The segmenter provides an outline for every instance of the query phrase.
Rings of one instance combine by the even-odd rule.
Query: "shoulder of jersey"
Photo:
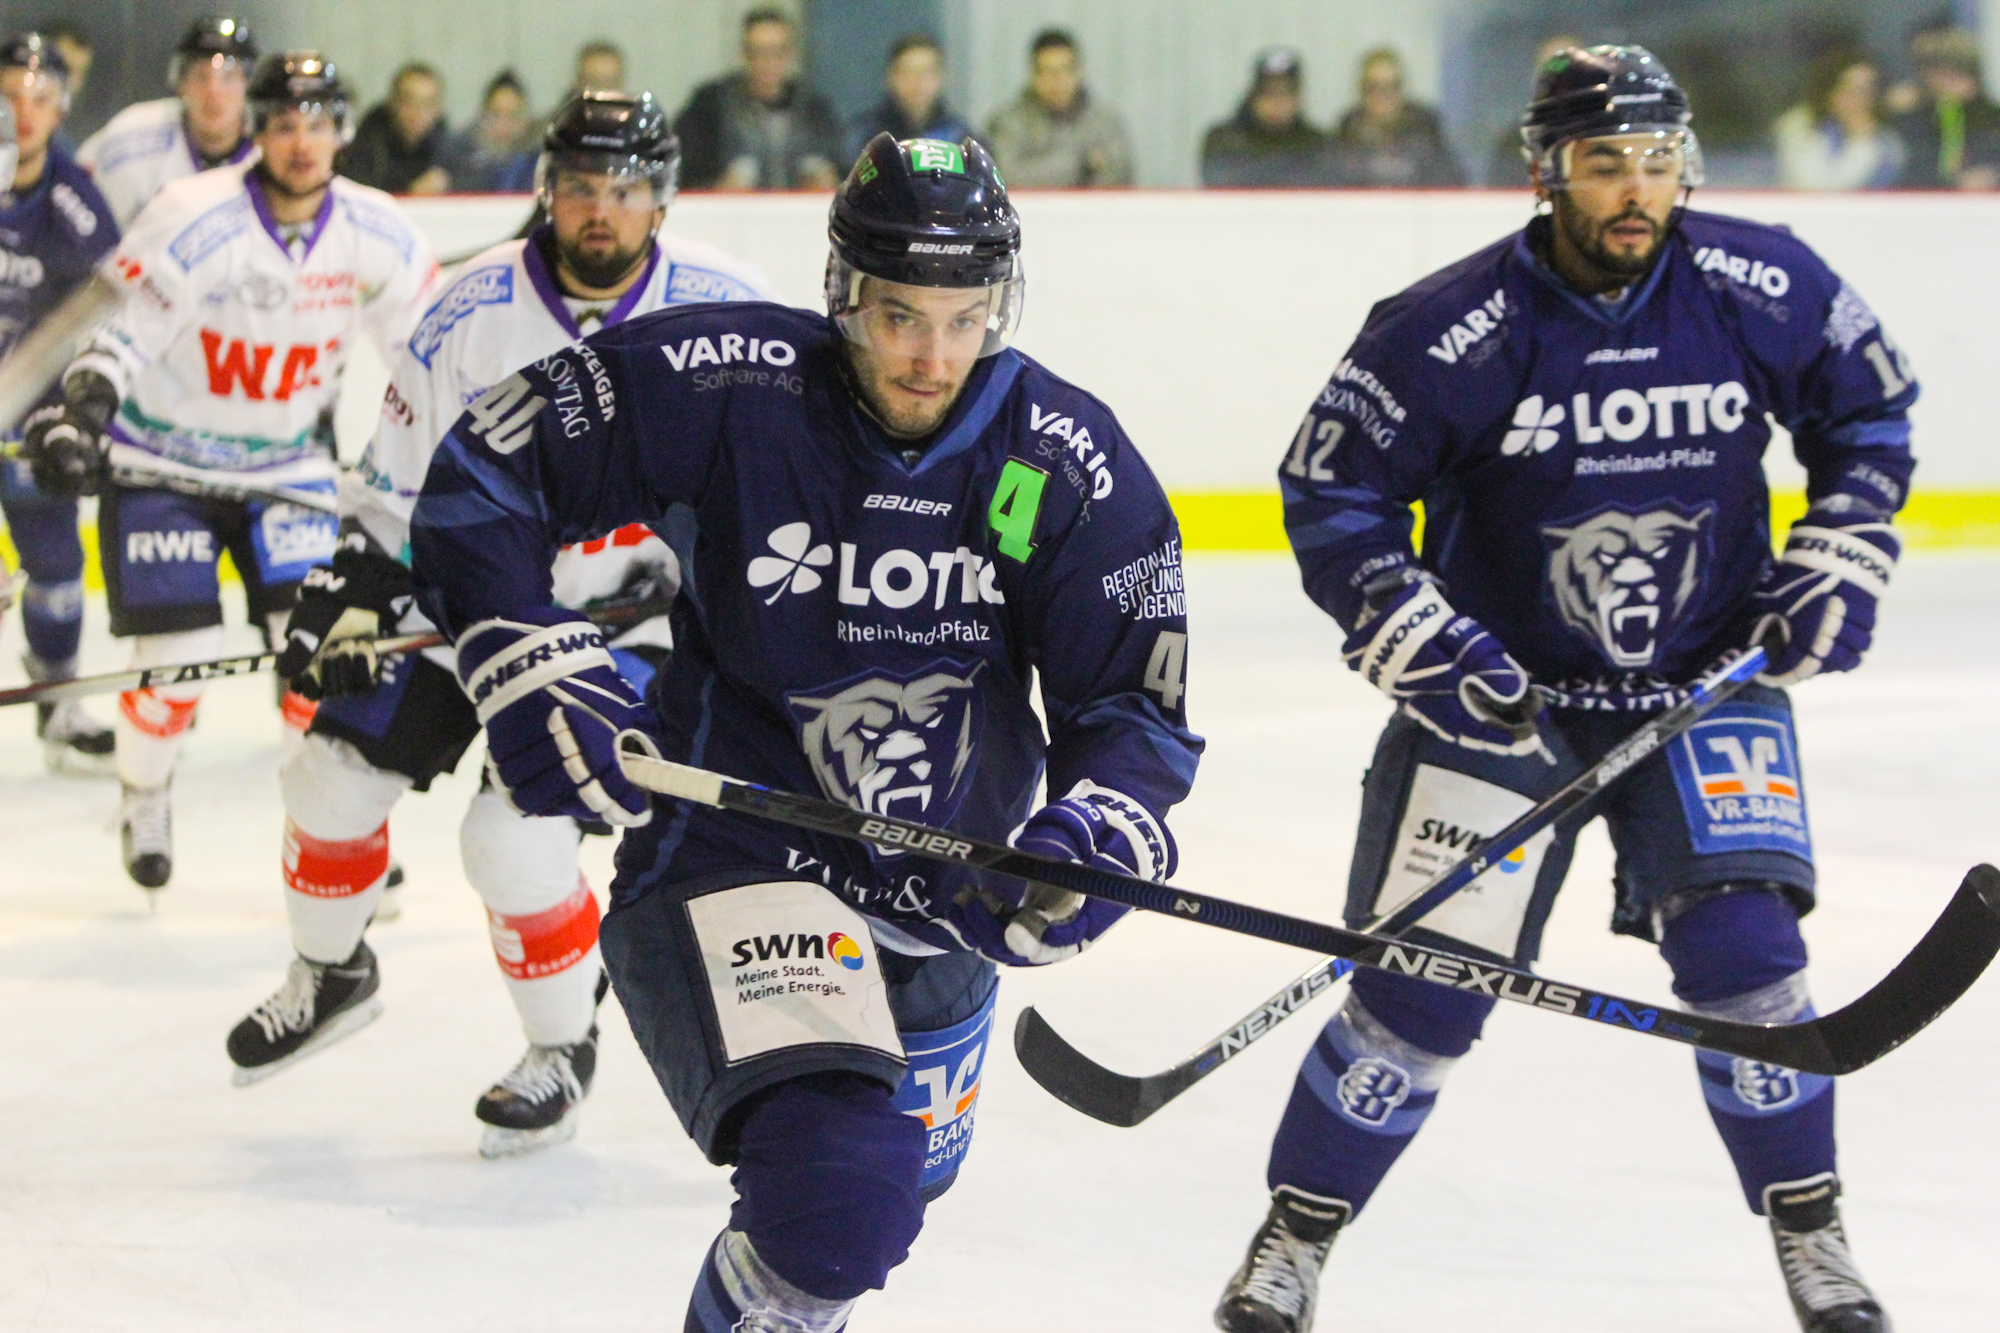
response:
[[[113,226],[113,213],[88,171],[73,159],[66,157],[53,159],[57,164],[54,181],[51,188],[51,200],[74,234],[81,239],[88,239]]]
[[[1830,290],[1840,284],[1816,252],[1787,228],[1727,215],[1689,210],[1679,223],[1682,238],[1697,270],[1718,273],[1775,300],[1803,294],[1795,290],[1801,281]]]
[[[100,171],[114,170],[123,162],[135,157],[154,155],[172,146],[181,117],[181,106],[178,98],[171,97],[137,103],[122,109],[84,143],[78,153],[79,159]]]
[[[355,182],[343,176],[335,176],[332,185],[336,211],[362,234],[385,245],[404,263],[412,262],[424,241],[406,213],[393,196],[382,190]]]
[[[1016,352],[1023,366],[1011,393],[1014,431],[1009,450],[1036,469],[1064,477],[1069,486],[1051,491],[1051,496],[1073,489],[1077,500],[1107,500],[1119,486],[1139,485],[1138,473],[1157,486],[1138,449],[1130,446],[1115,413],[1101,399],[1052,372],[1031,357]]]
[[[669,303],[690,303],[708,301],[777,301],[777,296],[762,268],[737,258],[712,245],[662,232],[658,237],[662,258],[670,265],[661,299]]]
[[[658,346],[672,374],[754,360],[777,369],[790,366],[809,351],[828,344],[839,335],[824,314],[764,301],[738,301],[725,303],[670,306],[631,318],[590,336],[586,341],[601,346],[631,347]],[[752,358],[749,344],[757,343],[757,355]]]
[[[1447,365],[1457,364],[1462,354],[1500,326],[1510,312],[1508,291],[1510,259],[1519,233],[1511,233],[1487,247],[1417,282],[1397,295],[1376,304],[1363,326],[1362,337],[1414,354],[1418,348],[1440,348],[1437,360]]]
[[[463,264],[456,276],[420,318],[407,344],[411,354],[426,367],[430,367],[439,349],[461,326],[469,330],[476,315],[486,307],[502,312],[524,294],[528,283],[522,269],[521,255],[527,241],[518,239],[498,243]]]

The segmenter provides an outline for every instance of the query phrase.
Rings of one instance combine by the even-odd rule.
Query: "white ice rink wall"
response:
[[[1191,548],[1266,549],[1280,545],[1274,469],[1301,415],[1375,302],[1519,226],[1530,211],[1526,195],[1509,192],[1135,192],[1020,194],[1029,290],[1018,346],[1110,404],[1176,500]],[[1924,391],[1915,413],[1920,467],[1906,526],[1919,544],[2000,544],[2000,195],[1817,195],[1714,191],[1699,198],[1703,208],[1789,225],[1871,302],[1917,369]],[[816,306],[825,254],[825,196],[706,196],[681,197],[668,226],[761,264],[788,300]],[[447,257],[511,233],[527,210],[523,199],[408,200],[410,209]],[[1802,481],[1787,452],[1774,446],[1773,486],[1790,492]]]

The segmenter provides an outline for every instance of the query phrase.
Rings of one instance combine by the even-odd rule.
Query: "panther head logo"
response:
[[[972,775],[979,725],[976,680],[985,663],[970,666],[941,659],[906,676],[871,673],[838,682],[821,690],[789,693],[785,698],[800,729],[801,744],[824,792],[831,798],[870,813],[944,824],[954,814]]]
[[[1549,578],[1554,600],[1566,623],[1597,645],[1614,667],[1632,669],[1653,666],[1666,633],[1694,598],[1706,575],[1714,507],[1711,503],[1689,512],[1676,505],[1636,513],[1613,504],[1570,526],[1542,528],[1543,541],[1550,551]]]

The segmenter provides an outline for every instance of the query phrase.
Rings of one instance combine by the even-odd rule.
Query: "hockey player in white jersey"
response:
[[[563,350],[581,336],[666,305],[773,297],[760,272],[704,245],[658,234],[674,189],[679,145],[651,96],[596,91],[570,99],[552,120],[538,167],[539,200],[550,222],[473,258],[425,315],[395,363],[376,437],[361,465],[341,481],[342,543],[330,566],[309,576],[278,668],[322,701],[306,740],[281,775],[287,818],[283,874],[296,956],[282,988],[236,1027],[227,1044],[241,1084],[255,1081],[368,1022],[379,1010],[377,961],[362,936],[377,909],[390,863],[386,819],[401,794],[453,768],[480,726],[453,673],[450,654],[377,661],[360,636],[429,628],[409,606],[408,537],[411,512],[441,438],[472,400],[524,364],[565,356],[579,367],[578,392],[592,392],[589,353]],[[594,1072],[601,975],[597,905],[577,866],[579,825],[569,817],[526,818],[489,786],[472,800],[461,827],[465,872],[487,908],[495,954],[530,1045],[520,1063],[477,1101],[486,1156],[514,1154],[571,1137]],[[679,569],[666,544],[646,526],[634,525],[560,552],[555,565],[556,597],[577,609],[615,598],[672,596]],[[608,638],[622,671],[640,692],[672,643],[664,614]]]
[[[169,182],[216,167],[244,162],[254,150],[246,115],[246,90],[258,54],[249,25],[234,17],[206,16],[195,19],[176,46],[167,75],[174,96],[133,104],[120,112],[81,145],[76,158],[92,174],[122,229],[129,229],[145,205]]]
[[[193,486],[241,483],[333,491],[336,474],[329,420],[355,336],[366,334],[388,355],[406,339],[434,286],[436,265],[428,242],[387,195],[334,176],[333,162],[349,120],[346,95],[332,64],[312,52],[267,57],[249,90],[261,159],[168,185],[106,262],[104,274],[123,289],[124,303],[65,372],[62,401],[31,416],[23,447],[44,490],[102,494],[98,527],[114,635],[134,638],[134,667],[220,657],[223,639],[217,560],[226,549],[243,580],[251,621],[277,637],[306,572],[331,557],[337,530],[331,514],[285,503],[229,501],[107,482],[112,461],[183,476]],[[193,683],[124,693],[116,726],[123,852],[128,874],[145,889],[161,889],[172,875],[169,784],[176,752],[203,691]],[[285,711],[289,744],[310,718],[310,704],[288,694]]]

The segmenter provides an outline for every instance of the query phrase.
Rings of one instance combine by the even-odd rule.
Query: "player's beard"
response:
[[[921,386],[926,389],[947,389],[933,403],[895,406],[884,391],[888,375],[868,348],[854,344],[846,344],[849,378],[865,410],[896,439],[916,440],[933,433],[949,414],[964,388],[965,378],[954,385],[926,383]]]
[[[1616,216],[1599,221],[1590,218],[1559,194],[1554,205],[1555,220],[1571,243],[1584,259],[1608,276],[1629,280],[1639,277],[1648,271],[1660,250],[1665,228],[1632,204]],[[1633,221],[1644,222],[1652,232],[1652,242],[1642,251],[1635,254],[1624,254],[1613,250],[1605,241],[1611,227]]]
[[[595,254],[585,253],[578,247],[566,246],[558,242],[557,248],[562,267],[582,286],[593,291],[601,291],[611,288],[633,271],[647,255],[653,242],[650,235],[633,248],[617,248]]]

